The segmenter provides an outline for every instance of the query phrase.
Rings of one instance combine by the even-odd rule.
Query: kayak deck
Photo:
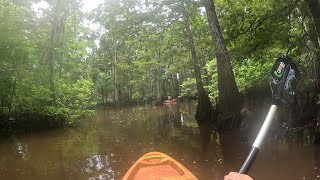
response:
[[[160,152],[150,152],[141,157],[141,158],[134,163],[128,171],[123,178],[123,180],[178,180],[197,180],[197,179],[191,172],[178,162],[169,156]]]

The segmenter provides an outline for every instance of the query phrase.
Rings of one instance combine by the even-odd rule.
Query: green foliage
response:
[[[187,97],[196,97],[197,95],[196,86],[196,82],[195,78],[190,78],[188,79],[181,84],[181,95]]]
[[[240,88],[241,91],[245,90],[245,88],[253,88],[257,86],[262,86],[269,82],[270,75],[269,73],[271,68],[273,64],[271,63],[263,63],[260,61],[256,61],[249,59],[245,59],[239,66],[235,66],[235,74],[237,78],[237,83]]]
[[[58,98],[57,102],[59,107],[64,107],[61,111],[68,115],[69,119],[68,124],[72,124],[78,121],[82,117],[84,117],[92,115],[93,111],[90,110],[90,108],[94,107],[92,96],[93,90],[94,92],[93,84],[91,80],[85,79],[80,79],[75,82],[77,83],[67,84],[62,81],[61,80],[57,82],[57,98]]]
[[[21,122],[32,113],[34,121],[48,121],[49,124],[73,124],[79,121],[79,119],[85,115],[92,115],[92,111],[88,110],[94,107],[95,98],[93,100],[94,89],[91,77],[90,67],[86,61],[88,55],[87,48],[91,45],[87,34],[89,30],[77,22],[82,21],[81,16],[82,12],[70,4],[79,2],[75,0],[65,1],[63,9],[55,14],[53,12],[59,1],[52,1],[48,4],[49,8],[43,9],[41,15],[34,11],[32,7],[38,1],[27,0],[22,3],[9,0],[0,1],[0,54],[1,58],[0,63],[0,114],[8,114],[14,117]],[[51,29],[58,28],[50,24],[52,17],[58,15],[65,16],[64,22],[59,25],[60,38],[53,51],[54,65],[53,69],[54,73],[55,93],[57,96],[57,102],[53,105],[52,92],[50,86],[48,62],[49,52],[52,33]],[[67,11],[67,14],[62,14]]]
[[[207,75],[202,78],[207,79],[209,79],[205,88],[207,90],[209,97],[211,100],[211,102],[215,102],[218,95],[218,76],[216,68],[216,59],[212,59],[214,60],[209,61],[204,68],[204,69],[207,73]]]

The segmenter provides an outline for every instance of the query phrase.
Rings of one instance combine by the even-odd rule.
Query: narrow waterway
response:
[[[120,179],[134,162],[145,153],[153,151],[158,151],[168,154],[183,164],[200,179],[223,179],[224,174],[231,170],[238,171],[249,149],[256,130],[251,131],[243,130],[229,130],[219,135],[215,134],[210,136],[209,142],[204,141],[194,117],[195,103],[181,103],[176,105],[157,107],[138,107],[118,109],[108,109],[97,112],[96,117],[84,121],[80,127],[61,130],[54,130],[46,132],[17,135],[0,142],[0,179],[7,180],[22,179],[26,180],[43,179],[73,179],[77,180],[86,179]],[[316,146],[302,142],[298,143],[294,140],[275,140],[271,138],[265,144],[250,172],[251,176],[256,180],[263,180],[280,179],[284,180],[303,179],[320,179],[320,148]]]

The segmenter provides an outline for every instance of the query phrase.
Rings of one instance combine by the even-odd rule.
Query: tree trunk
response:
[[[314,27],[310,26],[309,29],[310,41],[313,47],[312,46],[314,56],[313,61],[314,70],[315,74],[316,84],[316,90],[317,94],[320,94],[320,45],[319,43],[317,34]]]
[[[180,85],[179,80],[177,77],[177,75],[173,74],[172,77],[172,86],[171,84],[172,88],[172,97],[176,99],[177,97],[178,99],[179,93],[179,83]]]
[[[52,47],[51,52],[49,54],[49,75],[50,89],[52,101],[52,105],[56,106],[56,94],[55,90],[54,73],[54,58],[53,53],[54,47]]]
[[[317,96],[317,101],[320,101],[320,46],[319,42],[320,34],[320,4],[319,0],[305,0],[305,1],[308,5],[310,12],[311,15],[313,19],[313,25],[309,25],[309,30],[310,40],[313,46],[314,55],[313,62],[314,69],[316,82],[315,83],[315,90],[318,97]],[[319,144],[320,140],[320,106],[317,102],[317,129],[314,142],[318,144]]]
[[[156,100],[155,104],[157,105],[161,105],[162,103],[162,95],[161,91],[162,93],[161,82],[161,72],[160,68],[158,67],[156,69]],[[157,51],[155,55],[158,60],[158,66],[161,64],[160,63],[160,52]]]
[[[314,56],[315,54],[314,63],[314,67],[316,78],[316,90],[319,95],[320,91],[320,46],[319,42],[320,34],[320,2],[317,0],[305,0],[305,1],[308,5],[310,12],[311,15],[313,20],[313,24],[308,24],[308,29],[310,37],[310,40],[313,46]]]
[[[63,21],[60,16],[61,0],[57,0],[54,9],[53,19],[51,23],[51,29],[50,42],[50,46],[48,55],[49,75],[49,79],[50,89],[52,101],[51,103],[55,106],[56,104],[56,98],[55,83],[54,79],[55,69],[54,71],[55,62],[54,58],[55,50],[56,49],[59,37],[58,37],[61,32],[62,32],[61,21]]]
[[[14,81],[12,87],[13,85],[12,90],[10,96],[10,98],[8,106],[9,114],[11,113],[13,101],[16,94],[17,84],[17,78],[15,74],[14,79]]]
[[[112,39],[114,48],[113,46],[113,49],[114,53],[112,57],[113,57],[113,67],[114,83],[114,101],[113,101],[115,106],[118,106],[119,104],[119,91],[118,87],[119,85],[117,75],[117,66],[116,68],[117,62],[117,52],[116,43],[117,43],[115,39],[113,37]]]
[[[189,47],[191,55],[192,63],[194,71],[194,75],[196,79],[196,85],[198,93],[202,92],[203,86],[201,78],[201,72],[199,63],[197,59],[196,50],[194,44],[194,40],[193,33],[190,27],[189,17],[188,12],[184,12],[185,22],[185,27],[188,38]]]
[[[305,0],[306,4],[307,3],[310,10],[311,15],[312,15],[316,30],[317,34],[318,41],[320,37],[320,1],[318,0]]]
[[[221,120],[229,117],[233,117],[240,112],[241,104],[241,98],[236,84],[234,75],[232,69],[231,63],[229,58],[225,44],[217,17],[213,0],[203,0],[204,2],[207,16],[209,25],[211,30],[211,35],[213,40],[213,44],[215,48],[215,50],[217,61],[218,82],[219,100],[219,112],[221,113],[219,119]]]
[[[196,79],[196,84],[198,95],[198,102],[196,114],[196,119],[199,125],[207,124],[208,127],[213,125],[215,118],[214,113],[213,106],[209,98],[207,93],[204,88],[202,83],[201,76],[200,66],[197,58],[196,51],[194,44],[194,40],[193,33],[190,26],[190,22],[189,15],[186,9],[183,12],[185,27],[188,38],[189,47],[190,49],[192,62],[194,71],[194,75]],[[208,128],[207,130],[209,131],[212,129]]]
[[[130,85],[128,88],[128,96],[129,102],[132,102],[132,88]]]

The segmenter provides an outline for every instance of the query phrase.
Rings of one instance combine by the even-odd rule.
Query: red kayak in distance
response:
[[[177,103],[177,99],[172,99],[170,100],[165,100],[163,104],[166,105],[176,104]]]
[[[151,152],[144,155],[132,165],[125,175],[122,180],[198,180],[190,171],[181,164],[171,157],[167,155],[160,152]]]

